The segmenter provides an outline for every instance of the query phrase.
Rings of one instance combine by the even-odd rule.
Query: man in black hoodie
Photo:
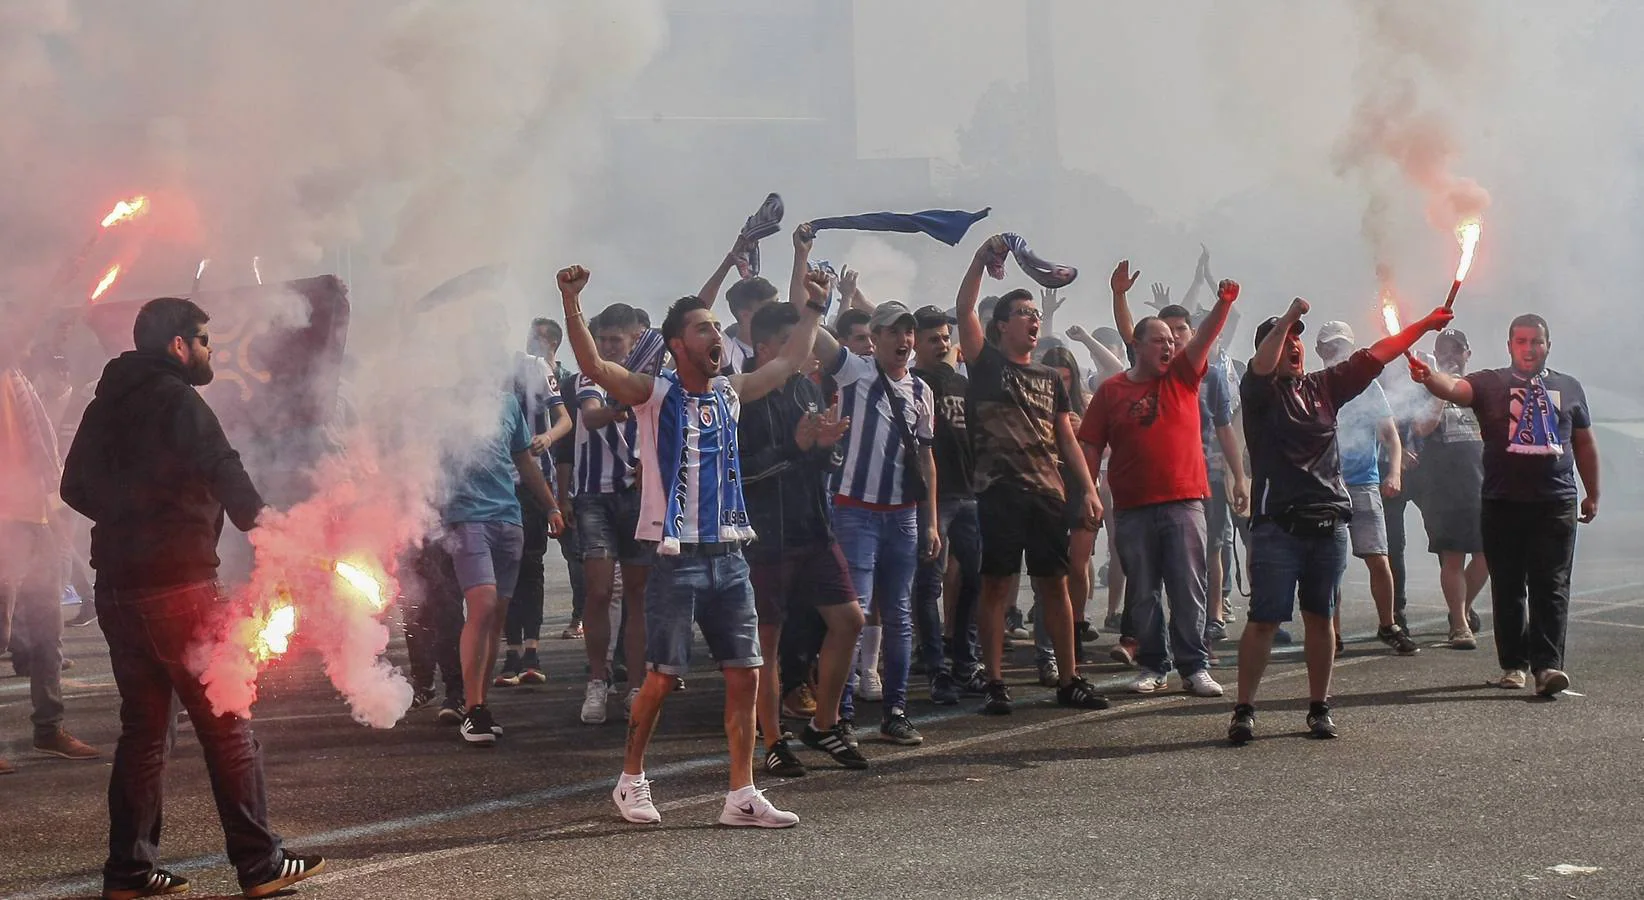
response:
[[[134,323],[134,350],[108,362],[66,459],[61,491],[63,501],[92,521],[91,564],[96,572],[95,601],[121,697],[121,728],[109,788],[110,854],[104,868],[104,898],[130,898],[180,892],[187,880],[157,867],[165,760],[174,739],[173,694],[182,700],[205,754],[229,856],[247,896],[262,898],[323,869],[323,859],[289,854],[268,824],[261,750],[245,719],[213,713],[202,683],[185,665],[188,649],[215,625],[224,608],[217,586],[217,544],[226,514],[242,532],[253,527],[264,504],[211,409],[195,389],[213,380],[206,313],[189,300],[163,297],[143,305]]]

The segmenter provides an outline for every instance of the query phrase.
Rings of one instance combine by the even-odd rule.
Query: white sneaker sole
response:
[[[1192,696],[1203,698],[1219,698],[1225,696],[1225,688],[1219,685],[1211,687],[1202,687],[1190,685],[1185,688],[1186,692]]]
[[[754,827],[770,829],[782,829],[794,827],[798,824],[797,816],[787,819],[779,819],[775,820],[753,816],[748,816],[735,811],[724,810],[718,820],[720,825],[730,827]]]
[[[1133,683],[1129,689],[1131,693],[1142,694],[1148,694],[1162,692],[1168,690],[1168,683],[1163,681],[1155,682],[1151,681],[1143,683]]]
[[[608,719],[607,711],[603,709],[593,714],[585,707],[581,714],[580,719],[583,724],[594,725],[605,724]]]

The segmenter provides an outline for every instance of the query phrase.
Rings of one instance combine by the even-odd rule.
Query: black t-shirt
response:
[[[796,428],[805,414],[826,412],[820,388],[806,376],[795,373],[782,388],[741,406],[737,431],[745,501],[750,521],[759,537],[745,551],[749,558],[761,562],[775,560],[783,549],[809,547],[831,540],[828,481],[843,459],[843,442],[832,448],[799,449],[793,438]]]
[[[1477,413],[1484,445],[1482,495],[1485,499],[1527,502],[1570,500],[1578,498],[1572,440],[1573,430],[1591,428],[1590,415],[1582,386],[1574,377],[1549,370],[1542,372],[1543,383],[1557,418],[1557,431],[1564,452],[1557,456],[1513,453],[1507,449],[1521,411],[1525,390],[1530,380],[1510,368],[1479,371],[1465,376],[1475,392],[1472,407]]]
[[[1360,350],[1339,364],[1298,378],[1262,376],[1248,370],[1240,383],[1245,435],[1252,465],[1252,515],[1257,521],[1301,508],[1333,509],[1346,519],[1352,509],[1342,476],[1337,434],[1337,411],[1369,387],[1384,366],[1366,350]]]
[[[1070,412],[1070,401],[1057,371],[1041,364],[1022,365],[1010,361],[994,346],[986,343],[977,360],[970,361],[967,395],[967,422],[976,426],[968,429],[976,461],[973,487],[979,493],[997,485],[1065,500],[1060,457],[1055,428],[1058,415]]]
[[[940,499],[965,499],[973,496],[974,453],[966,427],[966,397],[969,380],[945,363],[939,363],[935,368],[915,369],[914,373],[932,389],[935,417],[933,454],[937,473],[938,494]]]

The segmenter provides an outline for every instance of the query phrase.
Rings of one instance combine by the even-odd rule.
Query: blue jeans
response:
[[[1291,534],[1274,522],[1264,521],[1254,527],[1251,533],[1249,568],[1251,591],[1249,619],[1256,622],[1274,623],[1291,621],[1298,596],[1302,612],[1327,617],[1332,616],[1340,580],[1346,568],[1349,551],[1348,527],[1345,522],[1337,524],[1333,532],[1318,536],[1299,536]]]
[[[887,715],[906,709],[913,635],[911,611],[912,585],[918,562],[918,521],[915,507],[885,511],[873,510],[837,503],[833,511],[833,528],[848,563],[854,588],[867,614],[878,610],[883,631],[884,695],[883,708]],[[841,704],[842,718],[854,720],[854,693],[857,675],[852,674]]]
[[[981,546],[976,500],[968,499],[939,500],[938,524],[946,551],[934,561],[919,564],[914,593],[914,613],[924,665],[931,674],[944,670],[968,675],[981,661],[976,635],[976,622],[980,593]],[[958,565],[958,593],[953,614],[951,647],[945,647],[942,615],[944,581],[949,565]]]
[[[1206,517],[1203,500],[1184,500],[1147,505],[1115,512],[1114,540],[1127,576],[1126,599],[1138,644],[1137,662],[1140,669],[1156,674],[1166,674],[1174,665],[1184,679],[1208,667],[1209,653],[1204,634],[1207,611],[1206,549],[1207,545]],[[1170,608],[1167,644],[1164,599]]]
[[[104,867],[104,885],[118,887],[140,884],[156,866],[161,832],[164,769],[175,738],[174,695],[187,711],[205,755],[210,782],[230,858],[242,888],[271,880],[282,856],[281,841],[267,823],[266,789],[261,751],[247,721],[232,714],[214,715],[200,679],[190,672],[184,660],[190,646],[216,626],[226,607],[212,582],[203,582],[159,589],[125,590],[96,586],[95,600],[99,624],[109,645],[113,673],[121,698],[121,734],[116,748],[108,792],[110,821],[109,856]]]
[[[683,676],[689,672],[693,619],[700,629],[713,659],[723,668],[759,668],[764,664],[758,637],[758,619],[749,568],[740,550],[715,556],[667,555],[657,554],[646,587],[645,618],[647,662],[652,670],[668,675]]]

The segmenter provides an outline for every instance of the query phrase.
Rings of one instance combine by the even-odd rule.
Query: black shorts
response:
[[[1429,539],[1429,553],[1453,552],[1466,554],[1483,552],[1481,501],[1469,502],[1464,501],[1451,503],[1428,501],[1421,508]]]
[[[784,548],[779,558],[758,558],[750,560],[750,576],[755,596],[757,614],[761,625],[783,625],[791,611],[811,607],[823,607],[843,604],[857,599],[845,557],[836,540],[808,547]]]
[[[1008,577],[1022,572],[1024,554],[1029,577],[1059,577],[1067,575],[1070,559],[1069,543],[1070,531],[1065,500],[1006,486],[995,486],[978,495],[978,511],[982,544],[981,575],[988,577]]]

